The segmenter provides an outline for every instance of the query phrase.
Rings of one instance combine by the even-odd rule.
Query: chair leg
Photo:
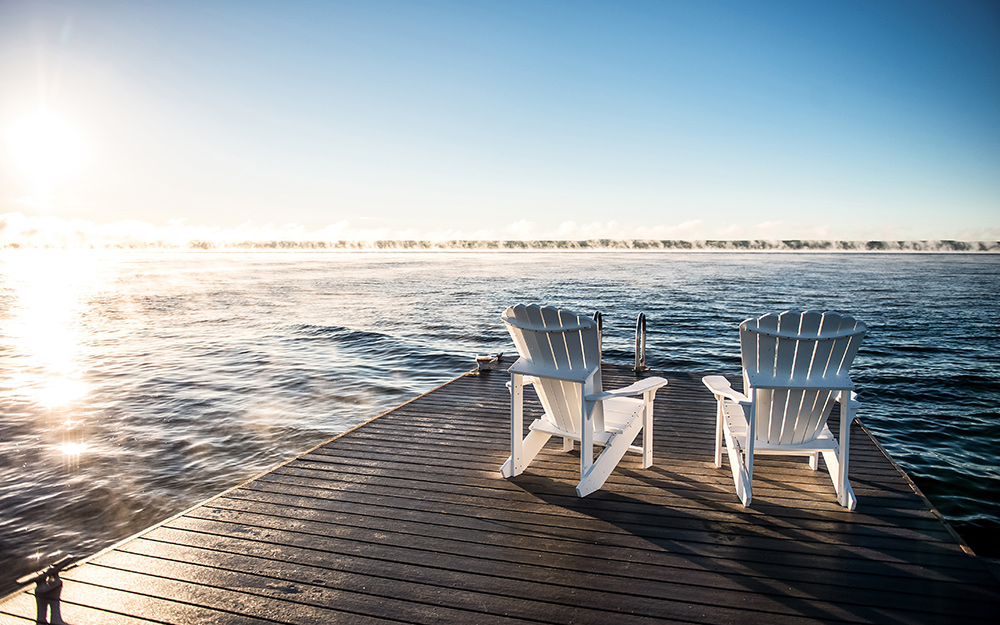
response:
[[[745,507],[749,507],[752,496],[753,465],[754,459],[754,449],[756,437],[756,411],[760,401],[760,395],[761,391],[758,389],[752,389],[754,394],[747,419],[746,438],[745,443],[746,447],[744,456],[743,477],[745,481],[743,488],[744,492],[741,496],[741,500]]]
[[[854,417],[847,391],[841,393],[841,419],[839,443],[839,463],[836,480],[838,488],[838,503],[852,511],[856,508],[856,500],[848,478],[850,427]]]
[[[722,461],[722,455],[723,433],[725,413],[725,399],[718,396],[717,407],[716,429],[715,442],[715,455],[714,460],[716,468],[721,467]]]
[[[528,465],[523,460],[523,384],[524,376],[512,372],[510,382],[508,386],[511,398],[511,454],[508,460],[501,468],[501,474],[507,477],[512,477],[520,473]]]
[[[726,439],[727,452],[733,477],[736,492],[740,500],[744,507],[749,507],[752,498],[751,479],[751,475],[745,463],[745,457],[741,445],[728,428],[723,431]]]
[[[517,464],[515,466],[514,456],[509,457],[502,466],[500,470],[502,477],[509,478],[518,475],[523,472],[549,439],[552,435],[532,429],[522,442]]]
[[[838,496],[838,502],[850,511],[855,511],[857,504],[857,500],[849,481],[845,479],[841,495]]]
[[[815,452],[809,455],[809,465],[810,469],[814,471],[818,470],[819,452]]]
[[[580,421],[581,427],[580,450],[580,472],[582,476],[590,470],[593,464],[594,428],[594,424],[592,419],[595,406],[595,402],[588,402],[584,396],[583,385],[581,385],[581,417]]]
[[[651,397],[646,397],[644,402],[643,415],[643,429],[642,433],[643,439],[642,450],[642,468],[646,469],[651,467],[653,463],[653,452],[652,448],[653,438],[653,403]],[[646,394],[651,396],[651,393]]]
[[[822,452],[831,480],[835,488],[838,503],[843,506],[853,511],[856,506],[856,499],[847,476],[846,465],[842,460],[846,460],[846,456],[841,454],[836,451],[832,450]]]
[[[715,465],[719,468],[722,464],[722,449],[724,441],[737,495],[744,507],[749,507],[752,495],[752,478],[753,430],[750,424],[753,417],[753,408],[748,415],[743,406],[738,406],[734,403],[727,406],[725,397],[718,397],[717,409]],[[745,438],[741,441],[734,432],[734,426],[738,426],[744,432]],[[730,406],[741,413],[734,414],[726,412]],[[740,420],[734,423],[734,419]]]
[[[574,447],[574,440],[570,438],[563,437],[562,442],[562,452],[569,452],[573,451]]]
[[[523,396],[524,376],[512,372],[509,388],[511,395],[511,454],[500,470],[502,476],[508,478],[518,475],[527,467],[551,436],[532,429],[527,436],[522,439],[523,423]]]
[[[619,433],[611,437],[604,449],[596,459],[581,475],[581,480],[576,489],[578,496],[584,497],[601,488],[610,474],[616,467],[639,433],[638,430],[641,425],[641,420],[637,419]]]

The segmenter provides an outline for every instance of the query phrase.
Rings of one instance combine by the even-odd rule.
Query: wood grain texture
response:
[[[66,572],[61,614],[68,623],[623,623],[994,623],[1000,606],[1000,585],[980,559],[969,555],[859,423],[852,429],[851,478],[860,503],[853,514],[837,505],[828,473],[809,471],[805,460],[762,456],[755,466],[754,507],[744,510],[735,495],[728,466],[713,466],[714,401],[697,374],[649,372],[670,379],[655,402],[654,467],[643,470],[639,455],[627,455],[599,492],[580,500],[573,490],[579,475],[579,451],[563,453],[557,440],[550,441],[524,474],[507,481],[497,471],[510,451],[508,377],[502,370],[476,376],[464,376],[101,554]],[[29,590],[0,603],[0,621],[32,623],[36,604]],[[607,387],[625,386],[635,379],[627,367],[606,366],[603,375]],[[540,414],[531,392],[526,393],[525,424]]]

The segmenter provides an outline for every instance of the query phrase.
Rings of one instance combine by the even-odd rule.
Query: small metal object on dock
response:
[[[499,352],[493,355],[489,354],[480,354],[476,356],[477,367],[477,371],[481,372],[484,371],[490,371],[499,366],[499,363],[503,356],[503,352]]]
[[[648,370],[649,368],[646,364],[646,338],[647,334],[646,323],[646,317],[644,313],[640,312],[637,316],[635,338],[635,364],[633,368],[633,373],[638,374]]]
[[[36,624],[59,625],[65,625],[61,615],[60,598],[63,582],[60,578],[60,573],[74,561],[74,556],[66,554],[39,570],[17,579],[16,583],[20,586],[34,583],[34,592],[36,604],[36,615],[35,620]],[[59,551],[49,555],[50,558],[57,556],[61,553]]]
[[[602,349],[603,335],[603,314],[599,311],[595,311],[593,318],[598,325],[599,349]]]

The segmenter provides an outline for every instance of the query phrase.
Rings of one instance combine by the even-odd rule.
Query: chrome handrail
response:
[[[646,363],[645,353],[646,347],[646,318],[644,313],[639,313],[636,324],[635,353],[635,364],[633,371],[638,374],[649,369]]]
[[[603,317],[601,311],[596,311],[593,316],[594,321],[596,321],[598,326],[598,341],[599,353],[601,352],[603,339]]]

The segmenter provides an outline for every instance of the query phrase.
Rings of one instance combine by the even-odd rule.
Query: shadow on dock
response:
[[[509,452],[509,404],[503,371],[475,376],[463,376],[297,458],[90,559],[64,576],[63,617],[77,625],[118,622],[315,623],[670,623],[913,623],[994,622],[1000,603],[1000,586],[980,559],[970,556],[859,425],[852,430],[851,478],[860,503],[853,514],[838,506],[828,474],[809,470],[804,460],[765,457],[756,464],[753,507],[744,509],[736,497],[729,468],[713,465],[714,402],[695,374],[674,373],[656,401],[654,467],[643,471],[637,458],[624,460],[600,491],[582,500],[575,495],[580,456],[551,442],[522,476],[506,481],[497,471]],[[33,622],[35,604],[30,594],[19,594],[0,605],[0,613],[13,622]],[[609,366],[603,377],[609,385],[633,379],[627,368]],[[526,407],[526,423],[537,414],[537,405]]]

